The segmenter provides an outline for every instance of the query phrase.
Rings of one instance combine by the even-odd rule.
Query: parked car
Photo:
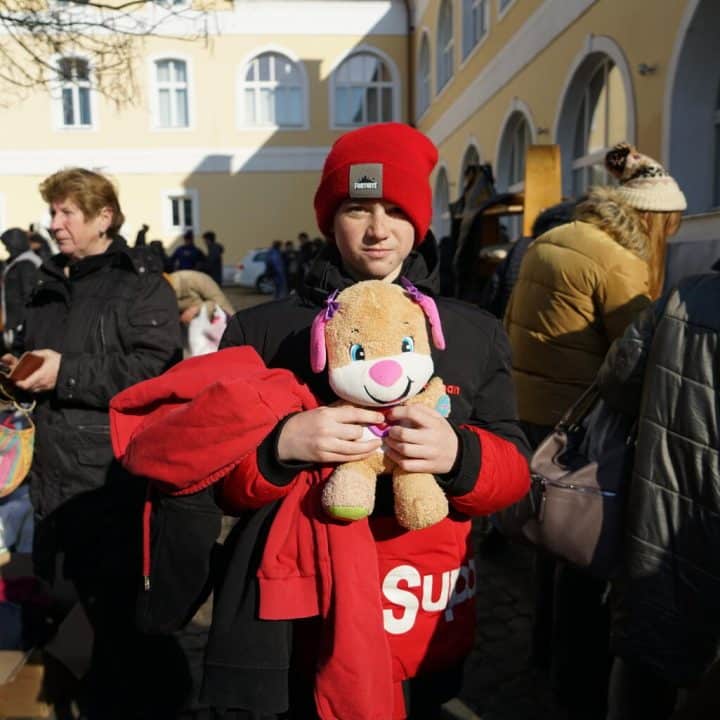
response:
[[[238,285],[242,287],[253,288],[261,294],[274,294],[274,280],[266,274],[266,263],[267,249],[255,249],[248,252],[236,266],[225,266],[223,270],[223,285]]]

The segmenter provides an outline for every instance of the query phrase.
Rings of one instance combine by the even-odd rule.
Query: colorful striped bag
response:
[[[29,407],[17,402],[8,392],[6,387],[0,383],[0,395],[6,396],[0,399],[0,498],[7,496],[19,486],[28,474],[32,461],[35,436],[35,427],[30,415],[34,407],[34,401]]]

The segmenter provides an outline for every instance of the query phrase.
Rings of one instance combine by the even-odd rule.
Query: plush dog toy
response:
[[[445,343],[435,302],[403,278],[403,287],[382,281],[366,281],[357,283],[328,299],[326,308],[314,320],[311,332],[311,365],[314,372],[321,372],[327,363],[330,386],[344,404],[352,404],[383,411],[401,404],[423,404],[448,416],[449,402],[442,379],[433,376],[433,366],[425,317],[429,322],[434,346],[444,350]],[[432,474],[402,472],[381,448],[375,455],[361,461],[342,464],[335,469],[323,489],[322,504],[327,513],[336,519],[355,520],[368,516],[374,508],[377,475],[392,472],[396,520],[406,529],[422,529],[442,520],[448,513],[447,499]],[[389,425],[366,427],[363,438],[384,437],[389,430]]]

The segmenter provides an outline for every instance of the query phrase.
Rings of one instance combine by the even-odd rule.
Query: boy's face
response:
[[[358,280],[376,279],[392,281],[398,276],[403,262],[413,249],[415,236],[415,230],[405,214],[397,205],[381,200],[366,200],[348,199],[341,204],[334,216],[333,227],[335,241],[345,269],[353,277]]]

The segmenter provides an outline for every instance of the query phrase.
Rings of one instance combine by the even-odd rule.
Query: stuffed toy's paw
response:
[[[393,485],[395,501],[395,515],[399,524],[407,530],[420,530],[435,524],[445,518],[448,512],[448,500],[433,476],[426,473],[396,473],[393,477]]]
[[[350,521],[358,520],[369,516],[374,508],[376,479],[374,474],[360,463],[347,463],[337,467],[323,487],[321,503],[326,513],[336,519]]]

